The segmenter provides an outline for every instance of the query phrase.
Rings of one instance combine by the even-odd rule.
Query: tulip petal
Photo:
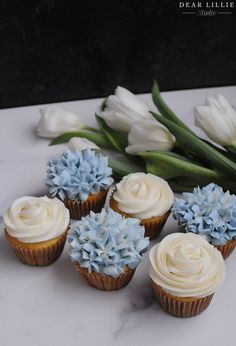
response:
[[[128,90],[122,87],[118,86],[115,92],[115,93],[120,100],[128,109],[132,110],[133,113],[136,113],[142,116],[143,115],[145,114],[147,118],[150,118],[149,111],[148,107],[135,95]]]
[[[112,129],[119,130],[127,132],[129,131],[131,126],[132,126],[133,120],[129,117],[128,116],[121,113],[107,110],[102,112],[101,111],[100,117],[104,119],[108,126],[112,128]]]
[[[146,120],[141,120],[134,123],[129,133],[128,138],[129,145],[126,149],[126,153],[135,154],[139,151],[150,150],[172,150],[174,143],[174,138],[167,128],[160,124],[154,119],[144,119]]]
[[[47,108],[40,109],[41,117],[37,126],[37,132],[40,137],[50,138],[54,138],[63,133],[63,132],[76,131],[80,130],[83,125],[78,116],[59,107],[55,106],[50,106]]]
[[[211,97],[208,98],[205,103],[205,106],[200,106],[195,108],[195,124],[199,127],[207,134],[210,139],[223,146],[229,146],[236,142],[236,113],[229,103],[227,99],[223,96],[219,95],[217,100]]]
[[[199,106],[195,108],[194,117],[195,121],[195,125],[200,128],[206,133],[208,137],[217,143],[224,146],[227,142],[229,138],[227,130],[222,122],[221,116],[219,115],[218,111],[212,111],[212,109],[207,106]],[[221,126],[218,125],[221,124]]]
[[[142,119],[146,119],[151,118],[148,108],[141,99],[140,99],[135,95],[128,90],[122,87],[118,87],[115,91],[115,95],[110,95],[106,100],[106,108],[102,111],[100,115],[106,122],[111,128],[128,132],[135,121]]]
[[[73,137],[69,140],[68,145],[69,149],[72,151],[80,151],[88,149],[99,149],[99,147],[93,142],[85,138],[75,137]]]
[[[226,108],[224,109],[229,109],[231,110],[232,108],[228,100],[222,95],[218,95],[218,99],[220,104],[224,107]]]

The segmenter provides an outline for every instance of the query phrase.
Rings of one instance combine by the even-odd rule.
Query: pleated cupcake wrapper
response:
[[[142,220],[141,223],[145,228],[145,236],[151,238],[149,239],[153,239],[157,237],[161,232],[170,214],[170,211],[168,211],[163,215],[155,218],[146,219]]]
[[[86,268],[82,268],[79,263],[75,263],[75,267],[79,272],[82,278],[86,280],[90,285],[98,289],[108,291],[119,290],[130,282],[134,274],[135,270],[136,269],[128,269],[130,268],[126,267],[124,273],[120,274],[121,275],[116,278],[111,277],[113,276],[104,275],[94,272],[89,273],[89,272]]]
[[[45,266],[50,264],[54,262],[61,254],[63,250],[65,243],[66,239],[67,231],[63,233],[60,237],[56,238],[55,242],[49,245],[44,245],[40,246],[40,243],[34,243],[38,245],[34,247],[27,246],[27,243],[24,243],[17,241],[12,237],[5,231],[5,235],[7,239],[11,245],[16,255],[20,261],[26,264],[33,266]],[[44,244],[47,242],[43,242]]]
[[[86,201],[82,202],[75,200],[71,200],[67,199],[63,200],[65,206],[69,209],[71,219],[75,219],[79,220],[84,216],[85,216],[89,214],[91,210],[97,213],[101,211],[105,203],[107,192],[106,190],[102,190],[95,195],[89,195],[88,199]]]
[[[187,297],[186,298],[173,296],[165,291],[159,286],[153,282],[153,287],[156,298],[159,304],[164,311],[173,316],[178,317],[184,317],[182,318],[192,317],[198,315],[206,309],[209,305],[213,297],[214,293],[205,297],[201,298]]]
[[[224,259],[227,259],[233,251],[235,249],[236,245],[236,240],[228,240],[225,245],[219,245],[215,247],[221,252],[221,253]]]
[[[156,217],[153,217],[149,219],[144,219],[139,223],[145,227],[145,236],[151,238],[149,239],[153,239],[157,237],[161,232],[170,214],[170,210],[168,210],[164,215]],[[132,216],[126,213],[121,211],[118,207],[118,203],[111,197],[110,202],[110,207],[115,211],[127,218]]]

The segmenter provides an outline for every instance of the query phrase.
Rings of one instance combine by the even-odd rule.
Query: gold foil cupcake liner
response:
[[[235,249],[236,245],[236,240],[228,240],[225,245],[219,245],[215,247],[221,252],[221,253],[224,259],[227,259],[233,251]]]
[[[206,309],[209,305],[213,297],[214,293],[205,297],[201,298],[189,297],[177,297],[170,294],[163,290],[160,286],[153,282],[152,282],[155,295],[158,302],[162,309],[169,314],[176,317],[181,317],[185,318],[188,317],[192,317],[198,315]]]
[[[102,190],[95,194],[90,194],[87,199],[87,200],[83,202],[76,200],[64,199],[63,202],[66,208],[69,209],[70,214],[70,218],[79,220],[84,216],[88,215],[91,210],[97,213],[101,211],[105,203],[106,198],[108,190]]]
[[[33,266],[45,266],[50,264],[54,262],[61,254],[63,250],[65,243],[68,229],[60,236],[56,238],[46,241],[35,243],[24,243],[20,241],[16,238],[9,235],[9,234],[5,229],[5,234],[6,238],[9,242],[19,260],[24,263]]]
[[[90,274],[86,268],[82,268],[78,262],[74,266],[80,274],[82,278],[86,280],[90,285],[98,289],[108,291],[118,290],[127,285],[131,280],[134,274],[135,270],[136,269],[129,269],[127,266],[124,270],[124,273],[120,274],[117,278],[113,278],[112,276],[104,275],[92,271]]]
[[[144,219],[140,220],[140,224],[145,227],[145,236],[151,238],[149,239],[153,239],[157,237],[161,232],[170,214],[170,210],[168,210],[164,215],[150,218],[148,219]],[[132,216],[126,213],[121,211],[118,207],[118,203],[111,197],[110,202],[110,207],[115,211],[127,218]]]

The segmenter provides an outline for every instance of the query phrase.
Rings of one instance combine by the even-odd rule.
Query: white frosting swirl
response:
[[[221,253],[213,246],[208,243],[202,236],[191,233],[175,233],[167,236],[162,241],[151,248],[149,255],[151,265],[149,273],[152,280],[170,294],[181,297],[194,297],[201,298],[209,295],[215,292],[222,283],[225,275],[225,264]]]
[[[3,217],[7,232],[12,236],[25,243],[34,243],[49,240],[58,237],[64,232],[65,232],[69,224],[69,212],[61,201],[56,198],[50,200],[47,196],[41,197],[33,197],[25,196],[15,200],[9,209],[5,213]]]
[[[148,174],[142,173],[135,173],[125,176],[116,186],[116,190],[113,196],[114,200],[118,202],[118,208],[122,211],[129,214],[130,216],[141,219],[147,219],[153,217],[160,216],[166,213],[171,207],[173,203],[174,199],[174,195],[167,182],[161,178],[149,173]]]

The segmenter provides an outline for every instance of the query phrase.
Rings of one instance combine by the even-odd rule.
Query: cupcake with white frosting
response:
[[[151,264],[149,273],[152,280],[154,290],[157,300],[162,308],[168,313],[177,317],[191,317],[197,315],[206,309],[210,303],[214,294],[224,281],[225,273],[225,267],[224,260],[221,253],[213,246],[206,241],[202,236],[190,233],[186,234],[182,233],[175,233],[167,236],[162,241],[151,248],[149,255]]]
[[[145,228],[145,235],[151,238],[155,238],[160,233],[168,218],[174,199],[174,195],[168,184],[164,179],[149,173],[148,174],[142,173],[133,173],[126,176],[116,185],[116,189],[111,198],[110,203],[111,208],[126,217],[132,217],[140,219],[142,224]]]
[[[40,266],[47,265],[55,261],[60,255],[63,250],[69,225],[69,212],[61,201],[56,198],[50,200],[47,196],[39,197],[24,196],[15,200],[9,209],[5,212],[3,217],[5,225],[5,234],[7,239],[11,245],[17,257],[24,263],[31,265]]]

